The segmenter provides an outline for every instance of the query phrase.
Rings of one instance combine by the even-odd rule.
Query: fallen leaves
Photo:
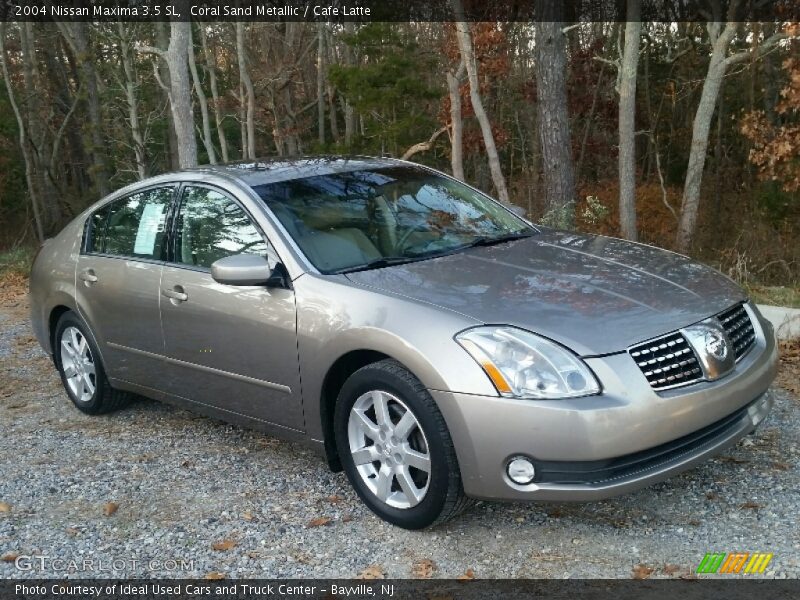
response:
[[[0,561],[7,562],[13,562],[19,557],[19,553],[15,552],[8,552],[0,556]]]
[[[761,504],[750,501],[748,501],[740,505],[740,509],[746,509],[757,510],[763,507]]]
[[[103,514],[106,516],[112,516],[118,511],[119,507],[118,503],[112,502],[107,502],[103,507]]]
[[[792,466],[788,464],[781,462],[773,462],[771,465],[773,469],[781,471],[787,471]]]
[[[373,565],[369,566],[354,578],[357,579],[364,580],[385,579],[385,574],[383,568],[379,565]]]
[[[632,578],[641,580],[644,579],[648,579],[654,571],[654,568],[648,566],[643,564],[638,564],[633,567],[632,572]]]
[[[474,570],[470,568],[468,568],[465,572],[465,573],[456,577],[457,580],[474,580],[476,577]]]
[[[11,505],[5,502],[0,502],[0,513],[10,513],[12,509]]]
[[[423,559],[412,563],[411,573],[413,578],[422,579],[430,579],[436,569],[436,564],[430,559]]]
[[[232,549],[238,545],[237,541],[230,539],[226,539],[221,541],[213,543],[211,547],[215,551],[228,551]]]
[[[678,565],[672,564],[665,564],[662,569],[662,572],[667,575],[673,575],[681,571],[682,567]]]
[[[791,392],[797,396],[800,396],[800,338],[793,338],[795,339],[781,341],[779,347],[779,366],[778,373],[775,384]]]
[[[254,520],[256,518],[255,517],[252,512],[248,511],[246,511],[242,514],[242,518],[246,521],[250,522]]]
[[[221,580],[226,578],[225,574],[218,572],[215,571],[207,573],[204,577],[204,579],[209,580]]]
[[[317,527],[326,526],[330,524],[332,520],[328,517],[320,517],[313,519],[307,523],[306,528],[313,528]]]

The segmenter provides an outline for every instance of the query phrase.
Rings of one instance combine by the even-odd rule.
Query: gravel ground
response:
[[[49,361],[38,347],[27,325],[23,299],[0,307],[0,551],[0,577],[71,576],[63,571],[19,571],[12,558],[36,554],[70,560],[94,559],[95,576],[212,577],[450,577],[689,577],[705,552],[766,551],[775,553],[767,575],[780,578],[800,576],[800,534],[797,527],[800,499],[800,401],[784,389],[771,390],[777,407],[759,431],[728,453],[672,480],[621,498],[583,505],[481,503],[455,521],[432,531],[408,532],[383,523],[361,505],[342,474],[331,474],[321,459],[301,447],[144,399],[121,412],[104,417],[85,417],[71,406]],[[168,559],[184,560],[187,570],[181,570]]]

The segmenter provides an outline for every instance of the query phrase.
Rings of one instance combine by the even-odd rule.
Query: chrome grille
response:
[[[756,337],[754,327],[744,305],[740,304],[730,309],[717,315],[717,317],[726,333],[734,349],[736,360],[741,358],[753,347]]]
[[[702,379],[703,373],[697,358],[684,336],[679,332],[675,332],[629,348],[630,356],[634,359],[653,389],[664,389],[693,382]]]

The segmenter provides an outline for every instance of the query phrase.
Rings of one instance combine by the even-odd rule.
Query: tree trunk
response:
[[[212,53],[208,45],[205,27],[199,27],[201,38],[201,44],[203,49],[206,68],[209,78],[209,82],[212,95],[212,103],[214,111],[215,122],[220,145],[220,150],[223,162],[227,163],[229,160],[229,155],[228,146],[222,123],[222,108],[221,108],[216,75],[216,55]]]
[[[325,144],[325,59],[325,37],[324,32],[325,24],[321,21],[318,26],[318,41],[317,64],[317,106],[318,128],[318,140],[321,150]]]
[[[456,33],[459,47],[465,66],[469,82],[471,103],[480,126],[487,155],[491,175],[499,200],[506,203],[510,201],[493,134],[490,121],[484,108],[480,94],[479,79],[469,26],[465,21],[464,11],[460,0],[451,0],[456,20]]]
[[[451,166],[453,177],[462,181],[465,180],[463,161],[463,128],[462,111],[460,89],[460,78],[465,68],[465,64],[462,60],[455,75],[448,71],[447,76],[447,81],[450,103],[451,130],[450,132],[451,150]]]
[[[169,82],[169,67],[167,63],[165,54],[169,45],[169,36],[165,22],[155,22],[157,47],[162,50],[161,58],[158,62],[158,70],[159,76],[162,82]],[[178,144],[174,120],[168,88],[165,90],[166,100],[171,109],[167,111],[168,128],[167,129],[167,143],[170,165],[173,170],[180,168],[178,153]]]
[[[329,80],[326,76],[326,86],[331,135],[334,143],[338,144],[340,141],[340,136],[337,118],[336,107],[336,90]],[[328,64],[336,64],[336,59],[330,32],[327,28],[325,31],[326,37],[326,43],[328,54]]]
[[[253,84],[248,72],[247,63],[247,59],[244,42],[244,24],[241,22],[236,22],[236,34],[237,56],[241,81],[244,87],[246,95],[246,119],[247,147],[246,158],[252,160],[256,158],[255,143],[255,94]]]
[[[535,68],[538,102],[537,102],[542,163],[545,188],[545,214],[542,221],[553,226],[568,229],[574,227],[574,208],[576,196],[566,89],[566,46],[561,22],[563,7],[548,0],[536,0],[537,17],[535,25]]]
[[[147,171],[144,140],[141,131],[138,114],[138,102],[136,94],[136,78],[131,55],[131,46],[126,36],[125,27],[121,21],[117,25],[120,44],[120,57],[125,78],[124,85],[125,96],[128,109],[128,120],[131,132],[137,173],[140,180],[147,177]]]
[[[351,147],[356,128],[356,115],[353,107],[346,98],[343,98],[343,104],[345,127],[345,146]],[[355,60],[353,50],[349,44],[345,44],[344,50],[345,66],[351,67],[355,65]],[[345,32],[349,37],[355,33],[354,23],[348,21],[344,25]]]
[[[191,26],[189,22],[172,21],[170,25],[170,40],[166,58],[169,67],[170,81],[170,101],[177,142],[178,159],[180,168],[189,168],[197,165],[197,148],[194,129],[194,120],[191,99],[191,84],[189,79],[188,54],[191,35]]]
[[[192,34],[190,25],[189,32],[188,55],[189,65],[195,91],[201,111],[203,139],[204,146],[207,153],[209,164],[217,164],[216,153],[211,133],[211,127],[209,115],[207,99],[200,80],[197,68]]]
[[[625,32],[625,41],[621,67],[619,93],[619,151],[618,155],[620,192],[619,197],[619,210],[621,234],[626,239],[636,241],[637,235],[635,198],[636,194],[635,129],[636,82],[641,29],[640,12],[640,0],[627,0],[627,22]]]
[[[8,68],[5,48],[6,26],[5,22],[0,21],[0,64],[7,91],[7,94],[17,122],[19,144],[25,166],[25,177],[34,217],[35,233],[40,244],[44,242],[44,231],[39,206],[33,171],[33,160],[28,142],[24,120],[16,100]]]
[[[699,103],[693,123],[692,140],[683,194],[680,217],[676,239],[676,250],[685,253],[690,249],[696,228],[702,179],[705,164],[710,128],[720,88],[726,69],[726,55],[728,47],[735,33],[737,23],[728,21],[721,34],[715,36],[713,32],[718,32],[721,24],[716,22],[708,25],[713,40],[711,56]]]

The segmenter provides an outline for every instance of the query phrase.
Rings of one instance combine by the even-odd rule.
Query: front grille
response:
[[[698,360],[689,344],[681,333],[675,332],[629,348],[630,356],[634,359],[653,389],[663,389],[696,381],[702,378],[703,374]]]
[[[756,337],[754,327],[744,305],[740,304],[716,316],[718,318],[734,348],[736,360],[741,358],[753,347]]]

